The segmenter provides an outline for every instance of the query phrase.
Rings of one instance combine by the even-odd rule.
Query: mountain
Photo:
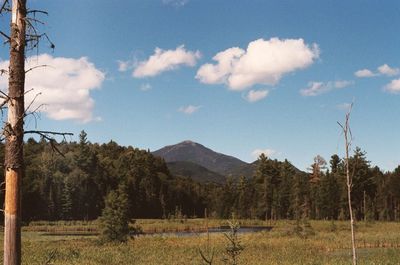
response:
[[[229,175],[233,177],[238,177],[243,176],[247,178],[250,178],[254,176],[255,172],[257,169],[257,161],[255,161],[249,164],[247,162],[245,165],[241,165],[237,167],[232,169],[230,173],[229,171]]]
[[[191,162],[199,165],[222,176],[227,176],[231,174],[238,168],[246,168],[249,164],[237,158],[216,152],[198,143],[190,141],[184,141],[177,144],[164,147],[158,150],[153,152],[154,155],[164,158],[167,163],[171,162],[175,162],[182,161]]]
[[[223,183],[226,177],[215,172],[211,171],[204,167],[192,162],[186,161],[177,161],[175,162],[171,162],[167,163],[168,169],[173,175],[178,176],[189,177],[196,181],[204,183],[204,182],[208,182]]]
[[[198,143],[190,141],[183,141],[183,142],[165,147],[153,152],[153,155],[161,157],[166,161],[169,169],[172,174],[186,177],[190,177],[195,180],[201,182],[209,182],[222,183],[225,181],[225,177],[229,177],[237,178],[241,176],[248,178],[253,177],[257,168],[258,161],[247,163],[237,158],[216,152]],[[294,166],[290,164],[295,172],[302,172]],[[280,165],[284,162],[275,161]]]

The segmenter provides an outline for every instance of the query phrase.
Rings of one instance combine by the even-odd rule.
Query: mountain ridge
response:
[[[232,170],[239,167],[248,165],[249,164],[235,157],[221,153],[217,152],[198,143],[188,140],[186,140],[179,143],[173,145],[169,145],[157,150],[153,152],[152,151],[153,155],[161,157],[168,163],[173,162],[183,161],[190,162],[197,164],[209,170],[224,176],[226,176],[233,172]]]
[[[190,140],[186,140],[173,145],[168,145],[153,152],[152,153],[153,155],[161,157],[165,160],[170,171],[174,175],[189,177],[200,182],[208,182],[223,183],[226,177],[238,178],[242,176],[249,178],[253,177],[258,165],[258,161],[256,160],[251,163],[245,162],[235,157],[217,152],[199,143],[194,142]],[[296,172],[303,172],[292,165],[290,162],[290,164]]]

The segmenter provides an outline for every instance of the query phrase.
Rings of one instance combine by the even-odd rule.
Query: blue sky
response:
[[[50,15],[42,18],[46,21],[45,30],[56,45],[54,52],[44,42],[39,49],[39,56],[31,52],[28,66],[44,63],[52,66],[27,75],[27,86],[43,93],[36,102],[46,104],[36,126],[40,129],[75,132],[74,141],[82,128],[86,131],[91,142],[107,142],[112,139],[120,144],[153,150],[188,139],[198,142],[217,151],[235,156],[249,162],[255,159],[254,154],[263,150],[279,160],[286,158],[301,169],[306,169],[312,162],[314,156],[321,154],[327,161],[334,152],[343,155],[343,141],[337,121],[343,121],[347,105],[354,101],[351,124],[354,137],[353,146],[359,146],[367,152],[368,160],[386,170],[391,170],[398,165],[400,157],[399,124],[400,76],[399,47],[400,3],[396,1],[245,1],[191,0],[92,1],[30,0],[31,7],[47,10]],[[7,66],[8,46],[2,46],[0,53],[0,66]],[[0,21],[2,28],[9,23],[4,16]],[[35,127],[33,118],[27,122],[27,127]],[[0,86],[6,86],[3,76]]]

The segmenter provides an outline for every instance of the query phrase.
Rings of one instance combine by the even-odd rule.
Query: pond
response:
[[[134,236],[158,236],[156,235],[165,236],[170,236],[187,237],[205,235],[208,233],[205,229],[198,231],[188,231],[166,232],[147,232],[140,234]],[[63,231],[57,232],[45,232],[40,234],[43,236],[62,236],[81,237],[92,236],[96,236],[99,234],[96,232],[77,232],[71,231],[67,232]],[[272,228],[272,226],[243,226],[238,229],[238,233],[251,233],[263,231],[270,231]],[[209,234],[220,233],[226,233],[231,230],[229,226],[222,226],[218,227],[213,227],[208,229]]]
[[[178,232],[161,232],[149,233],[141,234],[141,236],[151,236],[155,235],[168,236],[189,237],[193,236],[197,236],[206,235],[207,231],[180,231]],[[270,226],[243,226],[238,229],[238,234],[245,233],[252,233],[264,231],[269,231],[274,227]],[[217,233],[226,233],[231,231],[231,230],[229,226],[222,226],[218,227],[209,228],[208,233],[212,234]]]

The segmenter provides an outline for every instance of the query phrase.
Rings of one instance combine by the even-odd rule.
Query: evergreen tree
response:
[[[100,226],[101,235],[101,239],[105,241],[116,241],[123,242],[127,241],[129,234],[129,206],[128,197],[126,193],[126,189],[124,186],[120,186],[118,190],[111,191],[106,197],[105,202],[105,207],[99,220]]]

